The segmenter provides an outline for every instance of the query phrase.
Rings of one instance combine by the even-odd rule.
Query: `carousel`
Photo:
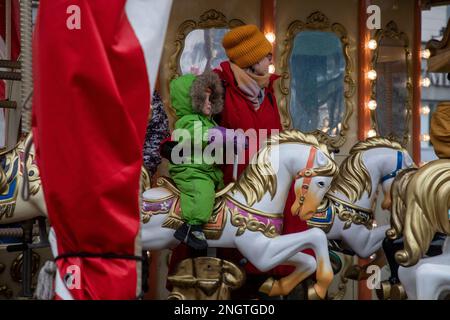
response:
[[[447,0],[336,0],[253,0],[249,1],[187,0],[119,0],[105,14],[102,2],[54,3],[26,0],[0,0],[0,134],[0,299],[110,299],[237,300],[450,300],[450,101],[440,101],[430,116],[428,136],[437,159],[427,162],[420,158],[424,135],[421,130],[422,90],[430,80],[422,76],[422,69],[450,78],[450,6],[441,38],[422,40],[423,11],[450,4]],[[195,149],[197,128],[200,132],[201,161]],[[185,137],[193,132],[193,141]]]

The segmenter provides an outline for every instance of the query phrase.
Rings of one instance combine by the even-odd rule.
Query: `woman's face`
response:
[[[252,66],[254,73],[261,76],[266,75],[269,71],[269,67],[272,62],[272,55],[270,52],[269,54],[256,64]]]

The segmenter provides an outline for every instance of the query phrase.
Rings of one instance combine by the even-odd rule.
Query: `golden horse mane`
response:
[[[317,175],[326,176],[333,176],[337,175],[339,169],[331,157],[325,144],[321,144],[314,135],[301,132],[297,130],[286,130],[274,135],[273,135],[266,141],[266,145],[259,150],[253,157],[249,165],[248,165],[231,191],[232,193],[241,192],[244,196],[249,206],[251,206],[258,201],[260,201],[266,192],[270,193],[273,199],[276,193],[277,187],[277,182],[276,175],[269,160],[269,157],[273,146],[285,143],[293,143],[309,145],[322,151],[330,160],[325,167],[315,168],[313,170]]]
[[[444,233],[450,236],[450,225],[448,213],[450,206],[450,160],[443,159],[430,162],[422,167],[411,177],[404,194],[406,209],[404,216],[403,226],[404,250],[396,252],[396,258],[399,263],[405,267],[414,265],[419,261],[427,250],[436,232]]]
[[[333,181],[329,192],[339,192],[343,194],[352,202],[360,200],[365,190],[370,196],[372,192],[372,183],[370,175],[367,168],[364,164],[362,157],[362,152],[376,148],[389,148],[401,151],[407,151],[401,145],[400,143],[381,137],[371,137],[354,145],[350,151],[350,155],[340,164],[339,175]]]
[[[392,201],[391,216],[391,227],[386,233],[389,238],[393,240],[399,238],[402,233],[403,229],[403,225],[405,220],[407,187],[410,180],[415,172],[417,172],[418,168],[408,168],[399,172],[396,177],[395,177],[391,187],[391,197]]]

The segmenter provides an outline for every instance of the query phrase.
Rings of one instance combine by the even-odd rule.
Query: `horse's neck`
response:
[[[275,195],[273,199],[269,192],[266,192],[261,199],[261,200],[250,206],[251,207],[260,211],[267,213],[283,213],[287,196],[289,192],[292,182],[292,178],[286,170],[279,170],[277,173],[277,186]],[[240,191],[235,193],[228,193],[232,198],[245,205],[249,206],[244,196]]]
[[[357,206],[363,208],[372,209],[381,175],[380,171],[382,166],[380,161],[383,161],[383,157],[381,157],[373,150],[367,150],[363,155],[363,161],[368,171],[371,178],[372,191],[369,197],[368,191],[364,191],[362,197],[358,200],[353,203]],[[348,202],[352,202],[343,194],[339,192],[330,192],[330,194],[338,198]]]
[[[291,168],[295,162],[298,166],[299,164],[306,163],[306,159],[300,159],[299,156],[305,154],[305,152],[294,152],[292,149],[288,152],[282,149],[293,148],[288,144],[280,144],[278,152],[272,152],[269,158],[276,176],[276,191],[273,199],[269,192],[266,192],[261,199],[250,207],[268,213],[283,213],[287,197],[289,193],[292,183],[295,169]],[[234,199],[243,204],[248,205],[243,194],[241,192],[237,192],[234,194],[230,192],[229,195]],[[294,148],[301,148],[303,147],[295,144]],[[278,147],[274,147],[273,151]]]

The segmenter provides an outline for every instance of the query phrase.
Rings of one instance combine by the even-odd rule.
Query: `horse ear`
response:
[[[414,163],[413,162],[412,158],[411,157],[407,151],[405,151],[403,152],[404,156],[404,162],[407,168],[412,167]]]
[[[318,150],[317,152],[317,156],[316,158],[317,164],[321,167],[325,166],[328,162],[329,160],[328,158],[322,151]]]

